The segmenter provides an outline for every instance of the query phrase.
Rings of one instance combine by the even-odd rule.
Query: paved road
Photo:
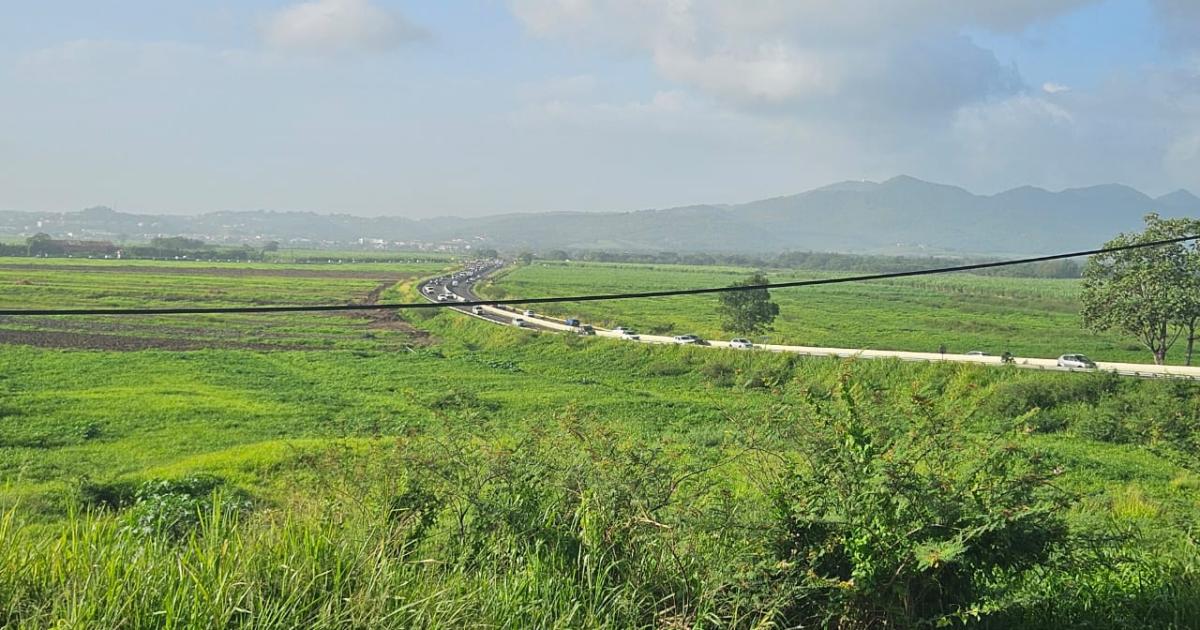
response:
[[[967,363],[1000,366],[1004,365],[1000,357],[882,350],[834,348],[768,344],[756,344],[754,348],[768,351],[798,354],[809,356],[874,359],[898,359],[906,361]],[[525,320],[533,330],[560,333],[578,334],[578,329],[567,325],[561,320],[539,315],[527,318],[520,310],[485,305],[482,314],[474,314],[469,307],[454,307],[459,311],[500,325],[511,325],[513,319],[519,317]],[[1148,378],[1179,378],[1200,380],[1200,367],[1192,367],[1106,362],[1097,362],[1097,370],[1114,372],[1121,375]],[[1056,371],[1091,371],[1059,367],[1055,359],[1015,357],[1014,364],[1017,368]],[[460,286],[447,289],[469,300],[484,300],[473,292],[473,284],[460,281]],[[638,342],[654,344],[675,344],[673,337],[641,334]],[[597,336],[621,339],[621,333],[595,327]],[[701,347],[730,349],[729,341],[711,340]],[[432,300],[437,298],[425,293],[422,285],[422,294]],[[493,269],[487,273],[493,273],[499,269]]]

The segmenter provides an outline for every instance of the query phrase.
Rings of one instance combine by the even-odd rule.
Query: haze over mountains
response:
[[[605,213],[563,212],[417,220],[388,217],[369,218],[296,212],[216,212],[196,216],[138,215],[97,208],[74,213],[0,212],[0,236],[17,237],[43,231],[57,237],[140,241],[157,236],[182,235],[225,243],[278,241],[285,244],[348,245],[363,240],[413,244],[536,249],[771,253],[785,251],[825,251],[859,253],[953,253],[982,254],[1055,252],[1096,247],[1119,232],[1138,229],[1145,214],[1154,211],[1166,216],[1200,217],[1200,198],[1183,189],[1155,199],[1127,186],[1111,184],[1053,192],[1026,186],[994,195],[975,195],[961,188],[900,176],[881,183],[862,181],[843,182],[794,195],[732,205],[703,205],[654,210]]]

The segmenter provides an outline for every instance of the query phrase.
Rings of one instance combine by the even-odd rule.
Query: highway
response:
[[[945,362],[1003,366],[1002,357],[958,354],[819,347],[770,344],[755,344],[753,349],[820,357],[875,359],[895,359],[918,362]],[[1129,363],[1097,362],[1095,370],[1060,367],[1055,359],[1015,357],[1011,366],[1021,369],[1070,372],[1108,371],[1124,376],[1144,378],[1168,378],[1200,380],[1200,367],[1168,366]],[[470,307],[454,306],[460,312],[495,324],[511,326],[514,319],[520,318],[525,321],[529,330],[544,332],[579,334],[579,328],[567,325],[565,321],[541,315],[525,316],[524,311],[495,306],[483,306],[480,313],[474,313]],[[468,301],[484,301],[472,291],[475,283],[502,268],[498,263],[476,273],[471,281],[465,276],[458,278],[459,285],[444,287],[444,277],[423,283],[419,288],[427,300],[436,301],[437,295],[443,291]],[[676,344],[674,337],[640,334],[639,339],[626,341],[656,344]],[[737,351],[748,351],[745,349],[733,349],[728,341],[708,340],[699,347]],[[621,332],[595,327],[595,335],[623,340]]]

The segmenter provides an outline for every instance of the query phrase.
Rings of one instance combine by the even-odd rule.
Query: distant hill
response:
[[[1183,189],[1155,199],[1127,186],[1111,184],[1053,192],[1027,186],[992,195],[977,195],[960,188],[902,176],[882,182],[843,182],[794,195],[734,205],[707,205],[613,213],[566,212],[498,215],[474,219],[446,218],[418,220],[291,212],[216,212],[197,216],[137,215],[99,208],[73,213],[0,212],[0,235],[17,236],[42,231],[57,237],[128,239],[139,240],[161,235],[182,235],[220,242],[278,241],[329,246],[354,243],[359,239],[535,249],[593,249],[645,251],[773,253],[787,251],[912,254],[982,254],[1052,252],[1097,246],[1119,232],[1138,229],[1145,214],[1154,210],[1164,215],[1200,217],[1200,198]]]

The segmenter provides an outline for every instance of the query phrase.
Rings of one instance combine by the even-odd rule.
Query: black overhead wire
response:
[[[1200,239],[1200,235],[1195,235],[1103,248],[1043,256],[929,269],[752,285],[586,295],[533,298],[517,298],[446,303],[440,302],[365,304],[212,307],[130,308],[5,309],[0,309],[0,316],[91,316],[95,315],[118,316],[151,315],[279,313],[431,309],[442,308],[459,308],[488,305],[523,305],[636,299],[829,285],[970,271],[1082,257],[1124,251],[1164,246]]]

